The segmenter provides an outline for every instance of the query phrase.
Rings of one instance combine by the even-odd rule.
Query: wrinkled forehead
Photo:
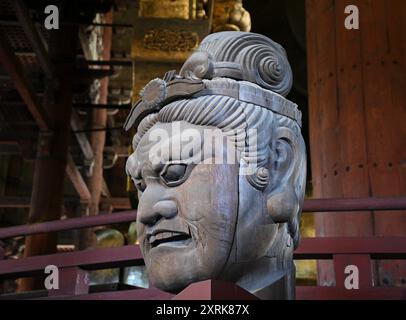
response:
[[[226,155],[230,158],[232,154],[236,155],[236,150],[233,145],[224,133],[218,128],[211,126],[204,126],[196,125],[183,121],[177,121],[169,123],[157,123],[146,132],[139,142],[135,149],[134,153],[131,157],[129,165],[140,168],[147,164],[153,167],[161,165],[169,162],[174,163],[178,162],[198,164],[210,158],[216,157],[220,162],[224,163]]]

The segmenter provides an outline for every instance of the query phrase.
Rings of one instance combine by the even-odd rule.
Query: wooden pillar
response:
[[[406,26],[404,18],[406,14],[406,2],[401,0],[306,0],[309,99],[310,145],[314,197],[327,198],[331,197],[406,196],[406,150],[405,146],[406,136],[405,115],[406,101],[403,94],[406,83],[405,63],[406,47]],[[362,213],[320,213],[315,216],[317,236],[406,236],[406,212],[364,212]],[[406,263],[401,261],[379,262],[375,276],[376,284],[385,285],[403,285],[406,281]],[[345,18],[349,15],[344,12],[347,5],[356,5],[359,10],[360,25],[358,30],[347,30],[344,24]],[[324,285],[331,284],[334,278],[332,268],[324,263],[319,263],[319,282]]]
[[[102,130],[100,131],[92,131],[90,137],[90,143],[93,151],[94,161],[93,173],[88,180],[88,187],[91,195],[91,199],[88,212],[88,215],[93,216],[99,214],[99,205],[102,191],[103,181],[103,154],[106,136],[106,131]],[[107,125],[107,109],[92,109],[91,122],[91,127],[95,129],[104,129]],[[110,60],[110,56],[112,36],[112,28],[105,28],[103,36],[103,60]],[[80,246],[83,248],[91,247],[95,245],[96,238],[91,229],[87,229],[82,233]],[[101,80],[99,104],[107,104],[109,78],[106,77]],[[113,19],[113,12],[109,11],[105,16],[106,23],[112,23]]]
[[[34,175],[29,218],[29,223],[36,223],[51,220],[56,220],[60,218],[63,201],[63,189],[70,134],[70,119],[72,104],[72,88],[74,65],[73,65],[76,53],[78,34],[77,27],[61,25],[61,29],[52,31],[49,46],[49,55],[55,67],[55,79],[48,85],[46,97],[47,113],[50,119],[50,132],[45,131],[40,134]],[[26,237],[24,256],[42,255],[56,252],[57,234],[44,234]],[[21,281],[20,291],[32,290],[38,287],[42,289],[44,284],[38,279],[28,278]]]

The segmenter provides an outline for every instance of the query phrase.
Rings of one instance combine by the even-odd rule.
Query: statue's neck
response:
[[[237,285],[257,296],[258,298],[266,300],[283,300],[287,299],[290,300],[295,298],[295,267],[293,261],[288,268],[282,266],[282,264],[277,262],[275,258],[263,257],[252,267],[250,271],[237,281]]]
[[[244,257],[237,254],[237,247],[233,247],[232,252],[234,252],[224,269],[223,280],[234,282],[242,288],[257,296],[261,299],[295,299],[295,267],[293,261],[293,247],[290,235],[287,230],[286,225],[279,227],[275,237],[259,258],[252,260],[247,259],[244,261]]]

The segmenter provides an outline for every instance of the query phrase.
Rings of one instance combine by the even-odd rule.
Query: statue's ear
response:
[[[294,228],[299,224],[297,220],[303,201],[305,184],[306,168],[306,153],[303,139],[299,133],[295,133],[292,129],[285,127],[280,127],[276,130],[272,153],[270,160],[270,168],[271,174],[270,185],[268,190],[267,206],[268,212],[275,222],[281,223],[286,222],[290,222],[290,224],[295,221]]]

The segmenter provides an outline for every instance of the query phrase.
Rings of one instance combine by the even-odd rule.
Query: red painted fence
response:
[[[250,294],[234,285],[211,280],[192,285],[176,297],[154,288],[147,289],[135,288],[122,290],[91,293],[89,288],[87,271],[91,270],[142,265],[143,260],[138,246],[125,246],[116,248],[98,249],[30,257],[14,260],[7,260],[3,258],[0,240],[0,279],[7,279],[44,274],[45,267],[50,264],[56,265],[60,271],[60,290],[54,290],[14,295],[0,295],[0,299],[13,298],[84,299],[180,299],[188,297],[207,299],[234,298],[243,299],[253,298]],[[337,286],[333,287],[305,286],[297,286],[297,299],[406,299],[406,287],[373,287],[371,265],[371,259],[406,259],[406,237],[345,237],[327,238],[304,238],[294,255],[295,260],[312,259],[333,259]],[[136,215],[134,211],[91,217],[78,218],[0,229],[0,239],[50,232],[76,229],[135,221]],[[406,198],[367,198],[365,199],[314,199],[305,201],[304,212],[311,212],[383,210],[406,210]],[[344,268],[350,264],[358,266],[360,270],[360,290],[348,290],[344,288]]]

